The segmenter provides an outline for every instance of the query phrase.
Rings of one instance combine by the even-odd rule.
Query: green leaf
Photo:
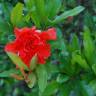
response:
[[[24,18],[24,20],[28,23],[31,17],[31,14],[29,12]]]
[[[34,0],[24,0],[26,6],[28,10],[29,11],[30,11],[35,7],[34,2]]]
[[[93,41],[91,37],[90,30],[89,31],[88,27],[85,26],[84,29],[84,35],[83,40],[84,38],[83,42],[84,46],[84,52],[86,57],[90,64],[93,63],[91,64],[95,63],[93,61],[94,57],[95,47]]]
[[[96,64],[93,64],[92,67],[92,69],[96,75]]]
[[[80,46],[78,38],[75,33],[72,38],[71,44],[70,44],[72,52],[73,51],[80,50]]]
[[[33,70],[36,68],[37,64],[37,55],[35,54],[32,58],[30,64],[30,69]]]
[[[54,16],[55,17],[59,11],[61,7],[61,2],[62,4],[61,0],[48,0],[47,5],[46,3],[47,10],[48,18],[52,20]]]
[[[82,56],[75,53],[73,54],[72,55],[72,62],[71,60],[72,64],[76,63],[80,65],[81,67],[85,69],[89,69],[89,67],[85,59],[83,58],[82,57]]]
[[[44,65],[40,65],[37,67],[36,74],[37,72],[38,83],[39,89],[39,93],[42,94],[47,85],[47,74],[46,67]]]
[[[13,69],[9,69],[11,70],[7,70],[3,72],[0,72],[0,77],[9,77],[13,74],[19,74],[21,72],[19,70]]]
[[[10,52],[7,52],[8,55],[13,62],[17,65],[19,66],[17,67],[24,68],[26,70],[30,70],[28,68],[23,62],[18,55],[15,54]]]
[[[82,96],[95,96],[95,95],[90,85],[87,85],[86,82],[82,81],[78,84],[81,84],[77,86],[80,86],[80,88]]]
[[[38,18],[40,22],[42,28],[43,26],[45,28],[47,20],[47,14],[46,16],[47,12],[45,9],[45,0],[34,0],[36,8],[37,14],[39,15]]]
[[[57,78],[57,82],[62,83],[63,83],[69,80],[69,76],[65,75],[59,74]]]
[[[24,1],[28,11],[27,17],[32,19],[32,20],[36,26],[36,27],[40,28],[40,22],[39,18],[40,20],[37,10],[35,3],[35,0],[26,0]]]
[[[14,26],[17,25],[18,25],[22,22],[23,14],[23,4],[21,3],[17,3],[15,7],[13,9],[11,13],[11,21]]]
[[[49,83],[45,89],[43,93],[43,96],[50,96],[57,92],[59,85],[56,81],[53,81]]]
[[[96,79],[94,80],[92,80],[89,85],[91,86],[95,94],[96,94]]]
[[[67,11],[63,13],[59,16],[56,17],[55,20],[52,21],[52,23],[57,24],[55,23],[64,22],[62,21],[70,16],[74,16],[78,14],[84,10],[84,7],[80,6],[77,7],[71,10]]]
[[[58,66],[55,66],[57,65],[50,63],[52,62],[47,62],[46,67],[48,74],[49,75],[54,74],[59,72],[59,70]]]
[[[31,73],[28,77],[29,82],[27,83],[29,88],[33,88],[36,82],[36,78],[35,74]]]
[[[9,22],[7,22],[2,18],[0,17],[0,37],[2,34],[1,33],[8,32],[10,31],[10,27],[8,23]]]
[[[65,83],[61,84],[59,90],[60,88],[60,96],[71,96],[70,93],[72,89],[73,83],[72,82],[70,83],[66,82],[68,83]]]
[[[89,13],[91,12],[86,11],[88,12],[85,12],[84,19],[84,24],[87,26],[89,26],[87,27],[93,30],[91,31],[95,31],[96,29],[95,30],[96,26],[95,28],[95,22],[93,20],[93,16]]]
[[[38,13],[39,13],[41,18],[44,19],[45,19],[46,16],[45,11],[45,0],[35,0],[35,4],[37,8]]]
[[[31,13],[31,18],[34,23],[36,26],[36,27],[40,28],[41,24],[40,26],[40,21],[37,13],[36,10],[33,10]]]
[[[10,15],[12,7],[12,5],[6,2],[2,2],[2,10],[4,13],[4,15],[5,19],[4,17],[5,20],[10,22]]]

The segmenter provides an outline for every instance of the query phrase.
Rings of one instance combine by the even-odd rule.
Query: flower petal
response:
[[[32,29],[32,33],[34,29],[35,31],[35,27],[31,28],[25,27],[21,29],[17,28],[15,28],[14,31],[16,37],[21,36],[19,35],[23,34],[27,32],[31,32]]]
[[[16,46],[13,41],[12,43],[10,43],[6,45],[4,50],[8,52],[11,52],[16,53],[17,52],[16,47]]]
[[[16,27],[15,29],[14,27],[14,33],[17,38],[20,34],[20,29]]]
[[[46,59],[50,56],[50,46],[51,45],[47,44],[43,46],[40,46],[37,54],[38,56],[38,60],[40,64],[44,64]]]
[[[40,37],[45,40],[56,40],[56,29],[55,28],[52,28],[48,29],[48,30],[41,33]]]

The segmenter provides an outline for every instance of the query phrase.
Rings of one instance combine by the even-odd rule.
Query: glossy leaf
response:
[[[39,94],[42,94],[44,91],[47,85],[47,77],[48,79],[47,74],[46,67],[43,65],[39,65],[36,70],[38,82],[39,90]]]
[[[84,10],[84,7],[80,6],[79,6],[75,8],[65,12],[58,16],[57,15],[54,21],[53,19],[52,23],[56,24],[54,23],[64,22],[62,21],[70,16],[74,16],[78,14]]]
[[[10,58],[14,63],[15,64],[19,66],[17,67],[24,68],[26,70],[30,70],[28,68],[23,62],[18,55],[15,54],[10,52],[7,52],[7,53]]]
[[[57,82],[62,83],[67,82],[69,80],[69,76],[65,75],[59,74],[57,78]]]
[[[24,0],[26,6],[28,11],[27,17],[26,16],[25,21],[27,19],[27,21],[30,21],[28,19],[32,18],[31,19],[33,20],[31,21],[35,23],[34,24],[38,27],[40,27],[40,22],[37,11],[36,7],[35,2],[34,0]]]
[[[91,81],[89,85],[91,86],[95,94],[96,94],[96,79],[95,79]]]
[[[40,18],[42,21],[45,20],[46,16],[45,9],[45,0],[34,0],[35,2],[36,7],[37,9],[36,8],[38,15],[39,13]]]
[[[26,6],[28,10],[28,11],[32,11],[35,6],[34,4],[34,0],[24,0]]]
[[[95,49],[94,44],[94,43],[91,37],[90,31],[87,26],[86,28],[85,26],[84,31],[84,37],[82,38],[84,38],[83,42],[84,46],[84,52],[86,57],[90,64],[93,63],[94,63],[93,60],[95,50],[93,49]]]
[[[48,0],[47,5],[46,3],[47,10],[48,18],[52,20],[54,16],[55,17],[56,16],[60,9],[62,1],[61,3],[61,0]]]
[[[80,50],[80,46],[78,38],[76,35],[77,34],[74,34],[71,41],[71,46],[70,44],[71,48],[72,51]]]
[[[27,82],[29,88],[33,88],[36,83],[36,78],[35,74],[31,73],[32,74],[29,74],[28,78],[29,82]]]
[[[82,96],[95,96],[95,95],[90,85],[86,84],[86,82],[82,81],[80,84]]]
[[[72,61],[73,65],[75,63],[80,64],[78,65],[85,69],[89,69],[89,67],[85,59],[83,58],[82,57],[82,56],[75,53],[75,54],[72,55]]]
[[[43,96],[50,96],[57,92],[59,85],[56,81],[53,81],[49,83],[45,89],[43,93]]]
[[[17,3],[15,7],[13,9],[11,13],[11,21],[14,26],[18,25],[22,22],[23,14],[23,4],[21,3]]]
[[[21,72],[19,70],[13,69],[9,69],[11,70],[7,70],[3,72],[0,72],[0,77],[11,77],[12,74],[19,74]]]
[[[36,68],[37,64],[37,55],[35,54],[32,58],[30,64],[30,69],[33,70]]]
[[[96,74],[96,64],[93,64],[92,67],[93,72]]]

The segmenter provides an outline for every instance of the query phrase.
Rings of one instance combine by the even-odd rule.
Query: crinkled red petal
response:
[[[56,40],[56,29],[55,28],[52,28],[48,29],[48,30],[41,33],[40,37],[44,39],[45,40]]]

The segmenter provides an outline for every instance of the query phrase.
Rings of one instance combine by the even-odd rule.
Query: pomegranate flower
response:
[[[15,28],[14,31],[16,38],[13,42],[8,43],[5,47],[5,51],[7,52],[11,52],[17,54],[21,59],[24,63],[25,64],[29,67],[30,67],[30,62],[32,58],[36,53],[38,61],[39,64],[43,64],[47,61],[46,60],[50,55],[50,43],[49,45],[47,41],[50,40],[56,40],[56,32],[55,28],[51,28],[45,31],[40,32],[42,31],[36,29],[36,27],[28,28],[26,27],[21,29]]]

